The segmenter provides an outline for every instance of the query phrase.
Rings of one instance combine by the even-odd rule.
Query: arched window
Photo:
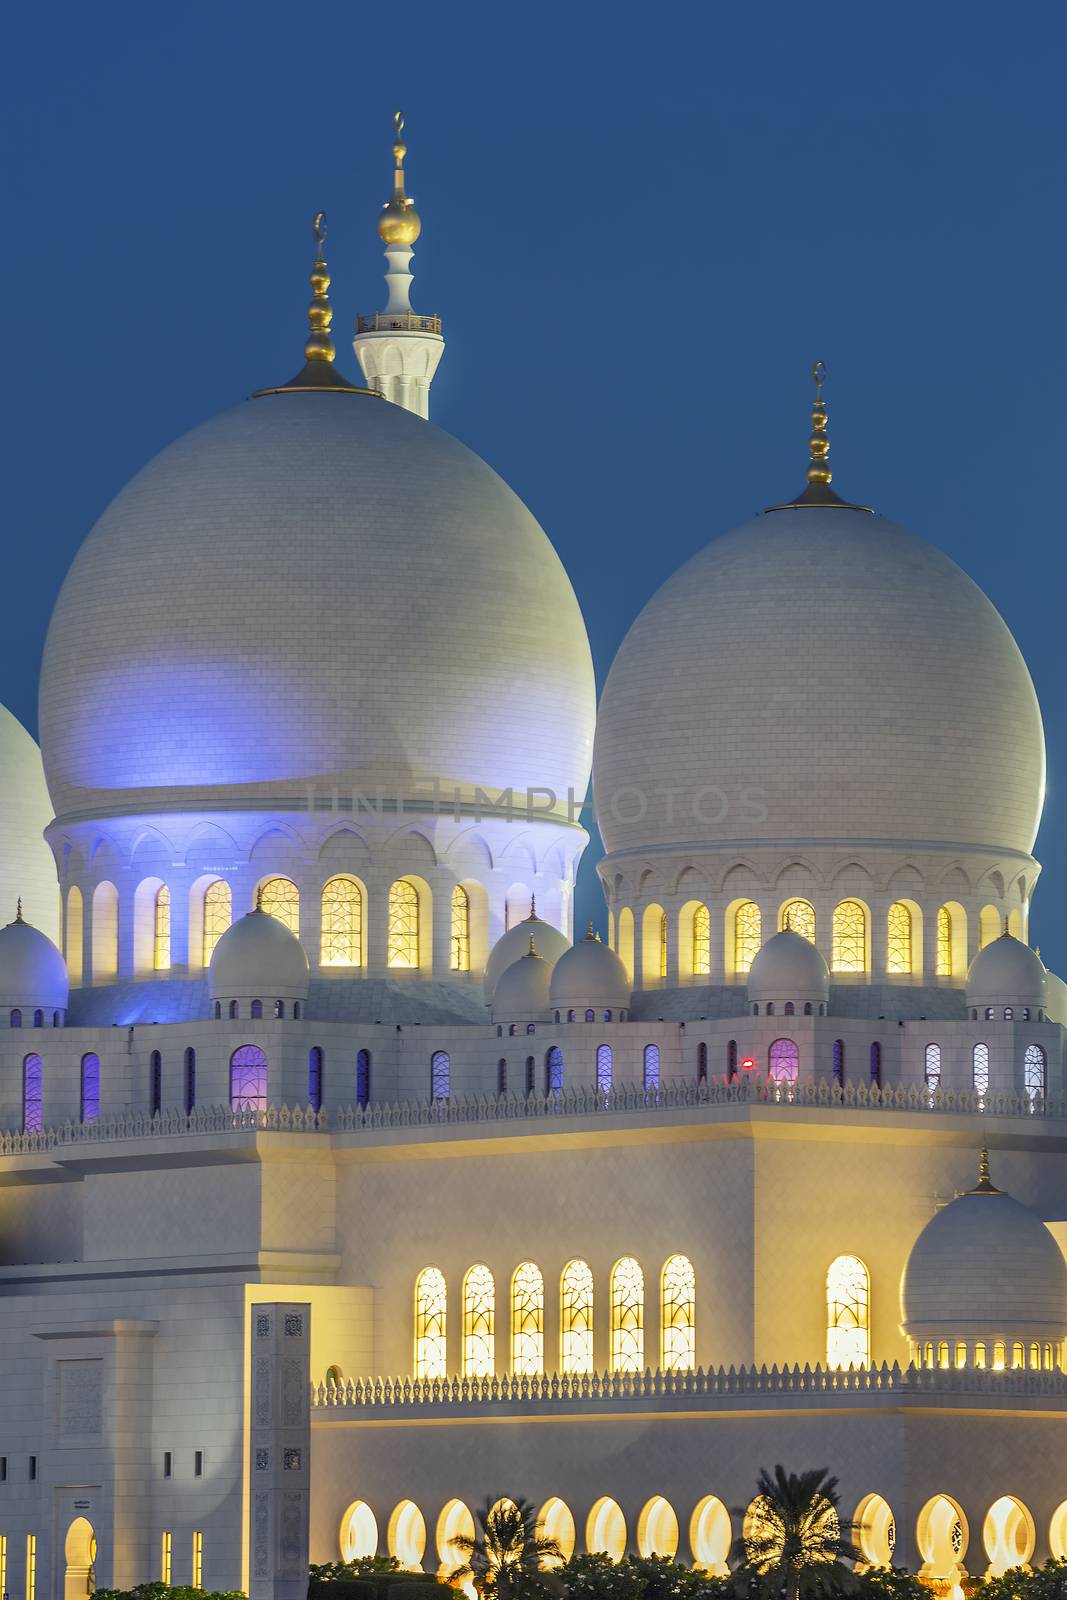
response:
[[[357,1052],[356,1065],[356,1097],[357,1103],[361,1109],[365,1109],[369,1103],[371,1088],[371,1053],[366,1049],[361,1049]]]
[[[527,1096],[533,1094],[535,1090],[535,1083],[536,1065],[534,1056],[528,1056],[525,1062],[525,1077],[524,1082],[525,1092]]]
[[[974,1093],[982,1097],[988,1095],[990,1080],[989,1055],[988,1046],[984,1043],[979,1043],[974,1045],[972,1053],[972,1080]]]
[[[646,1092],[659,1089],[660,1083],[660,1054],[658,1045],[650,1044],[645,1047],[643,1055],[643,1084]]]
[[[308,1062],[308,1080],[307,1095],[309,1107],[317,1113],[322,1108],[324,1055],[322,1048],[316,1046],[309,1049]]]
[[[909,906],[899,901],[893,903],[889,908],[887,920],[887,948],[886,971],[892,974],[910,975],[913,970],[912,931],[912,915]]]
[[[420,966],[420,910],[418,890],[408,879],[398,879],[390,886],[388,902],[388,924],[387,965],[391,968],[417,970]]]
[[[695,1274],[691,1261],[685,1255],[672,1255],[664,1265],[661,1282],[661,1319],[662,1339],[661,1362],[663,1369],[669,1371],[691,1371],[695,1365]]]
[[[92,1052],[83,1056],[81,1061],[80,1080],[80,1119],[83,1124],[97,1120],[100,1112],[100,1058]]]
[[[545,1069],[545,1094],[558,1094],[562,1092],[564,1085],[564,1059],[562,1051],[559,1046],[551,1046],[546,1054]]]
[[[150,1115],[154,1117],[161,1114],[162,1104],[162,1063],[161,1052],[157,1050],[151,1052],[150,1059]]]
[[[584,1019],[586,1023],[595,1022],[595,1011],[589,1007],[584,1014]]]
[[[458,972],[470,972],[470,901],[466,890],[460,885],[456,885],[452,891],[451,904],[451,929],[450,958],[451,970]]]
[[[575,1259],[564,1268],[561,1278],[561,1309],[560,1313],[561,1369],[566,1374],[585,1374],[593,1371],[593,1275],[585,1260]]]
[[[237,1019],[239,1014],[239,1006],[237,1000],[230,1000],[228,1007],[228,1015],[229,1019]]]
[[[1032,1105],[1045,1097],[1047,1085],[1046,1060],[1045,1051],[1041,1046],[1032,1043],[1026,1047],[1024,1055],[1024,1093]]]
[[[119,903],[118,892],[114,884],[105,880],[97,884],[93,892],[91,910],[92,979],[96,983],[112,981],[117,977],[119,938]]]
[[[658,974],[661,979],[665,979],[667,975],[667,916],[665,910],[661,915],[659,925],[659,945]]]
[[[982,949],[999,937],[1002,931],[1002,918],[996,907],[990,904],[981,907],[979,922],[979,948]]]
[[[735,975],[746,975],[761,945],[761,915],[759,907],[753,901],[744,901],[736,907],[734,914],[733,947]]]
[[[869,1059],[869,1073],[871,1083],[881,1088],[882,1070],[881,1045],[879,1041],[873,1041],[870,1046]]]
[[[790,930],[815,943],[816,935],[816,923],[814,907],[807,900],[798,898],[785,902],[779,910],[779,930]]]
[[[278,999],[273,1002],[273,1014],[276,1019],[284,1019],[284,1001]]]
[[[865,907],[857,900],[844,900],[835,907],[833,915],[832,935],[831,967],[834,972],[864,972],[866,968],[866,940],[867,924]]]
[[[795,1013],[795,1004],[791,1001],[786,1001],[783,1008],[784,1015],[789,1016],[793,1016]]]
[[[532,1376],[542,1374],[544,1365],[544,1285],[540,1269],[533,1262],[523,1262],[516,1268],[512,1281],[511,1308],[511,1364],[513,1373]]]
[[[936,941],[936,976],[952,976],[952,946],[953,934],[951,913],[946,905],[942,905],[937,912]]]
[[[611,1368],[613,1372],[642,1372],[644,1367],[644,1283],[642,1270],[636,1259],[627,1256],[616,1263],[611,1276]]]
[[[38,1028],[43,1026],[43,1011],[40,1009],[35,1009],[33,1015],[33,1027]]]
[[[704,904],[698,904],[694,910],[692,922],[692,971],[694,976],[708,975],[710,971],[710,915],[708,907]]]
[[[25,1132],[41,1132],[43,1125],[43,1065],[41,1055],[33,1053],[26,1056],[23,1062],[23,1086],[22,1127]]]
[[[282,922],[294,936],[299,936],[299,892],[295,884],[290,879],[283,877],[274,877],[264,882],[259,890],[258,903],[263,912]]]
[[[444,1378],[446,1371],[446,1283],[443,1274],[438,1268],[431,1266],[423,1269],[417,1277],[415,1287],[415,1377],[421,1379]]]
[[[447,1101],[450,1096],[450,1058],[448,1053],[443,1051],[435,1051],[431,1057],[431,1101]]]
[[[611,1046],[602,1045],[597,1048],[596,1057],[596,1084],[598,1093],[605,1094],[611,1091],[613,1076],[613,1059]]]
[[[84,925],[84,910],[83,899],[80,889],[73,885],[68,892],[66,906],[67,910],[64,943],[64,952],[68,968],[71,986],[76,987],[80,986],[82,980]]]
[[[163,883],[156,891],[154,906],[153,969],[157,971],[169,970],[171,965],[171,895],[169,887]]]
[[[9,1021],[12,1028],[21,1028],[22,1024],[22,1013],[20,1008],[11,1009]]]
[[[251,1002],[250,1011],[251,1019],[258,1020],[262,1018],[263,1013],[262,1000],[256,999]]]
[[[250,1110],[260,1112],[267,1109],[268,1067],[267,1057],[261,1049],[250,1044],[236,1048],[231,1057],[230,1068],[230,1102],[232,1111]]]
[[[869,1274],[863,1262],[853,1255],[841,1255],[831,1263],[826,1279],[827,1313],[827,1365],[832,1371],[869,1366],[870,1362],[869,1304],[870,1298]]]
[[[706,1083],[708,1079],[708,1049],[706,1041],[701,1041],[698,1045],[698,1064],[697,1079],[698,1083]]]
[[[495,1365],[495,1285],[492,1272],[485,1264],[476,1264],[468,1270],[463,1283],[463,1374],[467,1377],[492,1377]]]
[[[796,1082],[799,1071],[799,1050],[795,1041],[787,1039],[777,1039],[770,1046],[768,1056],[770,1080],[777,1082]]]
[[[184,1069],[183,1102],[186,1115],[191,1114],[195,1107],[196,1099],[196,1056],[194,1048],[187,1048],[184,1057]]]
[[[206,969],[209,965],[216,945],[220,937],[230,927],[232,919],[232,896],[230,886],[225,880],[217,879],[208,884],[204,894],[203,909],[202,964]]]
[[[320,964],[324,967],[358,967],[362,965],[363,931],[363,894],[358,882],[346,875],[337,875],[327,880],[322,889],[321,900]]]
[[[941,1079],[941,1047],[935,1043],[926,1045],[924,1066],[926,1087],[932,1092],[939,1087]]]
[[[845,1046],[843,1040],[838,1039],[833,1042],[832,1055],[832,1070],[833,1080],[838,1086],[843,1087],[845,1079]]]
[[[505,1096],[507,1093],[507,1062],[506,1058],[499,1058],[497,1066],[497,1092],[498,1096]]]

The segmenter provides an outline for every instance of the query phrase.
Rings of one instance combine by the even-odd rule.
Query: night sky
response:
[[[375,217],[389,190],[392,110],[407,113],[409,187],[422,217],[413,303],[444,316],[447,348],[433,391],[433,419],[478,450],[525,499],[558,548],[586,613],[600,683],[634,614],[667,576],[708,539],[803,486],[811,361],[826,359],[836,487],[932,539],[965,568],[994,600],[1025,653],[1045,711],[1050,789],[1037,855],[1045,863],[1030,929],[1049,964],[1066,971],[1067,709],[1061,689],[1067,429],[1067,120],[1062,79],[1067,17],[1061,6],[820,5],[342,4],[209,3],[8,7],[3,22],[3,480],[7,606],[0,636],[0,698],[36,732],[36,682],[48,614],[74,552],[108,500],[151,455],[197,422],[296,369],[303,340],[311,213],[326,208],[340,364],[356,378],[350,322],[385,299]],[[600,899],[587,854],[579,915]],[[737,646],[758,656],[762,643],[739,616]]]

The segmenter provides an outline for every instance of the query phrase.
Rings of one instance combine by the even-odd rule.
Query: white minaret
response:
[[[429,414],[429,390],[444,347],[439,316],[414,313],[410,301],[412,246],[421,233],[421,221],[412,202],[405,194],[403,164],[407,149],[403,141],[404,118],[398,111],[394,118],[396,128],[394,186],[394,196],[384,207],[377,226],[389,268],[384,276],[390,294],[384,311],[368,316],[358,316],[353,347],[369,387],[380,391],[387,399],[426,419]]]

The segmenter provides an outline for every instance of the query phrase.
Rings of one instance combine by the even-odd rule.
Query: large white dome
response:
[[[233,408],[187,434],[149,463],[114,500],[83,545],[60,594],[48,634],[41,683],[42,746],[51,796],[58,815],[202,808],[213,803],[334,793],[432,796],[439,781],[446,806],[478,785],[495,797],[501,789],[551,788],[566,812],[568,788],[583,794],[588,777],[595,708],[592,666],[583,620],[563,566],[539,525],[505,483],[472,452],[440,429],[379,398],[350,392],[268,394]]]
[[[746,842],[750,844],[965,846],[1029,853],[1037,832],[1045,781],[1044,739],[1038,703],[1027,667],[1005,623],[980,589],[944,553],[885,518],[850,509],[803,507],[761,515],[704,548],[663,585],[631,626],[605,684],[596,738],[594,789],[599,826],[608,852]]]
[[[43,835],[53,816],[38,746],[22,724],[5,708],[0,705],[0,916],[14,916],[20,897],[26,918],[53,942],[59,940],[59,892],[55,862]]]

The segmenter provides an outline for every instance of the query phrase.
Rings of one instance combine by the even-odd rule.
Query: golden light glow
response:
[[[639,1517],[637,1535],[638,1551],[643,1558],[656,1556],[673,1559],[677,1551],[679,1539],[679,1530],[677,1517],[671,1505],[663,1496],[658,1495],[651,1498],[644,1506]]]
[[[860,902],[853,900],[845,900],[836,905],[833,915],[831,968],[837,972],[864,972],[866,968],[866,939],[867,927],[866,910]]]
[[[495,1364],[495,1285],[492,1271],[484,1264],[476,1264],[467,1271],[463,1284],[463,1374],[468,1377],[483,1377],[492,1376]]]
[[[161,1582],[166,1585],[170,1585],[172,1573],[172,1535],[170,1531],[163,1531],[161,1535],[161,1557],[160,1562]]]
[[[283,877],[275,877],[264,882],[260,889],[258,902],[262,911],[283,923],[295,936],[299,936],[299,892],[295,884],[290,879]]]
[[[230,927],[232,919],[232,896],[230,886],[225,880],[216,879],[207,886],[204,896],[203,907],[202,963],[205,968],[209,966],[215,947],[220,937]]]
[[[738,905],[734,913],[733,943],[734,947],[734,972],[738,975],[747,974],[762,942],[760,909],[754,902],[746,901]]]
[[[692,1514],[689,1529],[690,1548],[695,1566],[714,1576],[725,1576],[729,1573],[728,1559],[733,1541],[730,1514],[723,1502],[715,1495],[706,1495],[698,1502]]]
[[[377,1553],[378,1531],[376,1520],[370,1507],[363,1500],[352,1502],[342,1517],[339,1542],[342,1560],[347,1562],[373,1556]]]
[[[710,971],[710,915],[708,907],[704,904],[698,904],[694,909],[692,923],[692,971],[695,976],[709,975]]]
[[[346,875],[337,875],[326,881],[321,894],[321,923],[320,964],[325,967],[358,967],[362,965],[363,927],[363,895],[359,882]]]
[[[440,1565],[438,1570],[439,1576],[448,1577],[466,1565],[468,1558],[466,1550],[455,1543],[457,1538],[475,1538],[475,1523],[472,1515],[465,1503],[457,1499],[452,1499],[445,1504],[438,1518],[436,1529],[436,1540]]]
[[[445,1377],[447,1364],[446,1341],[447,1290],[444,1275],[438,1268],[430,1266],[423,1269],[418,1276],[415,1287],[415,1377],[420,1378],[441,1378]]]
[[[203,1588],[203,1532],[198,1530],[193,1532],[192,1539],[192,1586],[197,1589]]]
[[[27,1534],[26,1541],[25,1587],[26,1600],[35,1600],[36,1588],[36,1559],[37,1547],[36,1534]]]
[[[667,974],[667,917],[665,911],[661,914],[659,928],[659,978],[666,978]]]
[[[979,948],[982,949],[999,937],[1002,931],[1002,919],[996,907],[992,905],[987,905],[982,907],[980,914],[979,939]]]
[[[460,885],[456,885],[452,891],[451,904],[451,970],[459,972],[470,972],[470,901],[466,890]]]
[[[516,1268],[512,1281],[511,1312],[511,1363],[513,1373],[523,1375],[541,1375],[544,1367],[544,1283],[540,1269],[532,1262],[523,1262]]]
[[[626,1522],[620,1507],[612,1498],[604,1496],[595,1502],[588,1515],[586,1529],[586,1549],[593,1554],[604,1554],[614,1561],[620,1561],[626,1551]]]
[[[593,1372],[593,1275],[586,1261],[575,1259],[564,1268],[561,1279],[561,1308],[560,1327],[561,1349],[561,1370],[567,1374],[584,1374]]]
[[[908,905],[898,901],[889,906],[887,922],[887,950],[886,971],[893,974],[910,975],[913,970],[912,929],[912,915]]]
[[[855,1540],[867,1565],[874,1567],[892,1567],[896,1538],[895,1518],[889,1505],[881,1495],[873,1493],[866,1496],[857,1508],[854,1520]]]
[[[917,1524],[917,1540],[923,1563],[919,1576],[956,1586],[966,1574],[962,1564],[969,1537],[966,1521],[959,1506],[946,1495],[940,1494],[928,1501],[920,1513]]]
[[[76,988],[82,981],[83,959],[84,912],[82,895],[78,886],[73,886],[68,890],[64,950],[71,985]]]
[[[616,951],[625,968],[628,979],[632,982],[634,978],[635,966],[635,938],[633,913],[629,907],[623,907],[619,913]]]
[[[391,968],[417,970],[420,965],[420,915],[419,896],[415,885],[405,878],[394,882],[389,890],[387,964]]]
[[[153,953],[153,966],[156,971],[169,970],[171,965],[171,898],[169,886],[162,884],[156,892],[154,906]]]
[[[952,921],[951,914],[947,906],[943,905],[939,909],[937,915],[936,956],[936,976],[952,976]]]
[[[641,1372],[644,1367],[643,1315],[644,1311],[644,1281],[641,1267],[634,1258],[626,1257],[617,1262],[611,1275],[611,1366],[613,1372]]]
[[[1058,1560],[1067,1559],[1067,1501],[1063,1501],[1053,1514],[1050,1526],[1049,1542],[1051,1555]]]
[[[816,921],[814,908],[808,901],[799,898],[785,902],[779,910],[779,930],[792,930],[815,944],[816,934]]]
[[[552,1497],[544,1503],[537,1518],[536,1529],[538,1536],[554,1541],[560,1549],[563,1558],[547,1558],[542,1561],[543,1568],[554,1569],[571,1558],[576,1542],[576,1530],[573,1515],[565,1502],[557,1497]]]
[[[672,1255],[663,1267],[661,1290],[661,1364],[664,1371],[691,1371],[695,1365],[695,1273],[691,1261],[685,1255]]]
[[[406,1570],[421,1571],[426,1542],[426,1524],[422,1513],[414,1502],[406,1499],[397,1505],[390,1517],[387,1533],[387,1546],[389,1554],[397,1559],[401,1568]]]
[[[827,1366],[834,1371],[870,1365],[870,1283],[868,1270],[860,1259],[851,1255],[841,1255],[832,1262],[828,1271],[826,1284],[827,1306]]]

